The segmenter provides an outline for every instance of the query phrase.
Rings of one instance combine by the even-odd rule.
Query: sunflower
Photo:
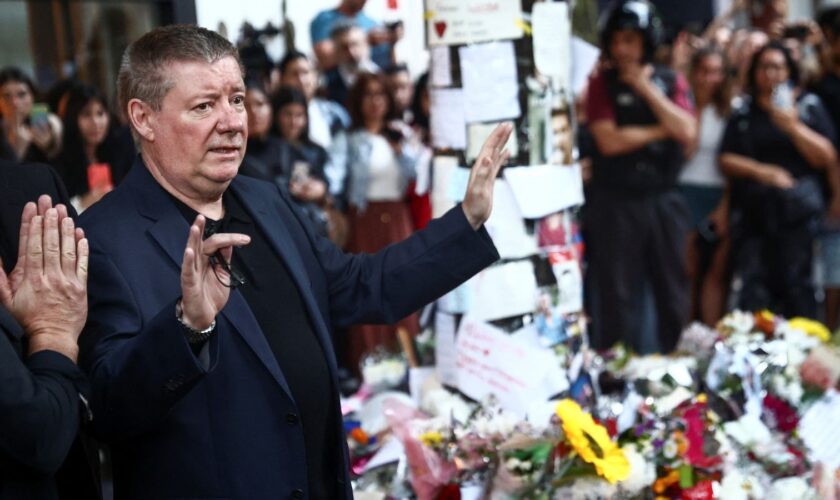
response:
[[[584,413],[579,405],[571,399],[564,399],[559,402],[556,408],[556,413],[561,420],[565,435],[570,444],[583,460],[594,465],[598,474],[613,484],[619,481],[627,479],[630,472],[630,464],[621,448],[611,441],[606,428],[594,422],[590,414]]]
[[[817,321],[801,317],[796,317],[788,320],[788,326],[794,329],[800,330],[808,335],[818,338],[821,342],[827,342],[831,339],[831,334],[828,328],[821,323]]]

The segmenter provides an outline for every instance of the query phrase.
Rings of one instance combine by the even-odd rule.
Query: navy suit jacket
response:
[[[115,498],[192,498],[267,499],[308,497],[303,436],[288,385],[253,314],[239,291],[233,289],[228,303],[217,318],[217,332],[209,343],[209,365],[202,364],[193,354],[175,318],[175,304],[180,295],[180,267],[190,227],[169,196],[158,184],[140,161],[117,189],[83,214],[80,221],[91,243],[89,320],[82,338],[82,364],[91,379],[95,430],[112,445]],[[346,255],[326,239],[310,233],[288,195],[272,184],[239,175],[229,187],[264,233],[293,278],[327,358],[334,389],[337,385],[335,357],[330,342],[331,329],[358,323],[394,322],[453,288],[499,257],[485,230],[474,231],[458,207],[421,232],[374,255]],[[339,489],[351,498],[346,448],[334,450],[340,457]],[[335,431],[341,433],[341,415],[334,415]],[[335,389],[324,398],[339,398]]]
[[[78,435],[83,407],[78,394],[85,392],[85,381],[82,372],[70,359],[54,351],[43,351],[27,356],[27,338],[22,328],[7,309],[0,305],[0,500],[100,498],[98,479],[98,464],[94,445],[84,436]],[[60,177],[48,166],[37,164],[14,164],[0,159],[0,252],[6,272],[10,272],[16,265],[21,213],[26,202],[36,201],[41,194],[50,194],[54,204],[64,203],[75,217]]]

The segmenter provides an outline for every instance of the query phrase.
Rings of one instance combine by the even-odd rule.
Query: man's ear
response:
[[[136,98],[130,100],[127,107],[127,115],[132,126],[138,135],[143,139],[149,142],[153,142],[155,138],[154,129],[153,125],[155,120],[154,112],[148,104]]]

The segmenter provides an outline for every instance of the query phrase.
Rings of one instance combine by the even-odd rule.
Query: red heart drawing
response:
[[[438,21],[434,23],[434,27],[437,34],[439,38],[443,37],[447,27],[447,25],[445,21]]]

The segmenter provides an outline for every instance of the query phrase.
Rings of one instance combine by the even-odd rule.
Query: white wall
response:
[[[413,75],[417,76],[426,69],[428,62],[428,53],[424,47],[423,0],[368,0],[364,10],[370,17],[385,22],[403,20],[405,28],[405,37],[397,46],[398,59],[408,64]],[[269,20],[276,26],[282,25],[281,12],[282,0],[238,0],[234,3],[224,0],[195,0],[198,24],[209,29],[217,29],[219,22],[224,22],[227,28],[229,40],[235,42],[239,34],[239,28],[244,20],[261,29]],[[298,49],[307,53],[312,53],[309,31],[309,24],[318,12],[338,5],[338,0],[287,0],[287,15],[294,25],[296,34],[295,44]],[[269,54],[276,59],[282,57],[284,44],[278,38],[267,47]],[[391,3],[396,3],[397,10],[388,8]]]

